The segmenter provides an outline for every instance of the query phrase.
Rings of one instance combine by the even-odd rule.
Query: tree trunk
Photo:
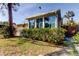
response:
[[[10,36],[13,36],[13,24],[12,13],[12,3],[8,3],[8,11],[9,23],[9,32]]]

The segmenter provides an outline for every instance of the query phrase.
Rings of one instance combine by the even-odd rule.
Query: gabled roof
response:
[[[29,20],[40,17],[51,15],[56,15],[58,13],[55,13],[59,10],[54,10],[49,12],[37,14],[26,18],[26,20]]]

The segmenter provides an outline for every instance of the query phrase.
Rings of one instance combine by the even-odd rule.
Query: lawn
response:
[[[0,55],[11,56],[23,56],[21,55],[30,56],[32,55],[33,56],[41,55],[45,55],[49,53],[61,50],[61,46],[59,46],[52,44],[40,41],[36,41],[25,39],[27,40],[19,40],[19,38],[10,38],[8,39],[0,39]]]

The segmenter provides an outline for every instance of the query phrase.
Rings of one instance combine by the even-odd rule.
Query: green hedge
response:
[[[23,29],[22,33],[21,31],[21,36],[27,38],[35,40],[47,41],[48,42],[59,44],[63,42],[64,38],[64,34],[65,30],[61,28],[59,29],[55,28],[53,29],[43,28],[45,29],[41,28],[41,29],[36,28],[34,29]]]
[[[8,29],[8,26],[3,26],[5,27],[0,28],[0,34],[3,35],[6,30],[7,27]]]
[[[74,39],[76,43],[79,43],[79,31],[77,34],[73,36]]]

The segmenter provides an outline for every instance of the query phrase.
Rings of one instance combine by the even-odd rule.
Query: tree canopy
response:
[[[76,14],[72,11],[67,11],[64,16],[66,18],[70,20],[70,18],[74,17],[75,15]]]

